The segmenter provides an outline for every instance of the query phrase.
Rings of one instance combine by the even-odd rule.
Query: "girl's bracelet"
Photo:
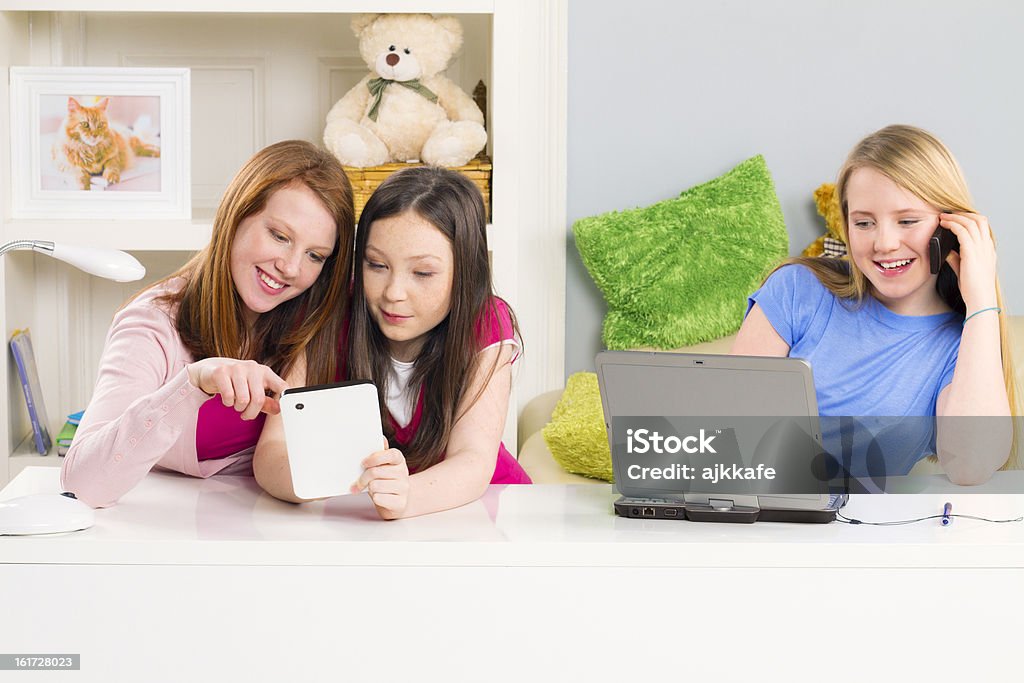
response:
[[[1001,313],[1001,308],[997,307],[987,307],[979,310],[966,317],[963,324],[966,325],[967,321],[976,316],[985,312],[991,311],[995,311],[997,314]]]

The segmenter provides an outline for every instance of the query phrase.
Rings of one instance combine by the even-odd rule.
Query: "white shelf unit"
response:
[[[0,0],[0,170],[0,240],[47,239],[68,243],[102,245],[130,251],[147,266],[147,283],[173,271],[209,240],[212,211],[231,175],[252,152],[279,139],[298,138],[319,142],[326,110],[366,72],[348,23],[357,12],[426,12],[458,15],[466,33],[464,49],[446,73],[470,93],[481,78],[489,88],[489,151],[494,161],[490,239],[496,286],[518,313],[527,352],[517,374],[513,415],[532,397],[563,384],[565,261],[565,3],[557,0],[182,0],[139,3],[126,0]],[[186,66],[192,68],[192,221],[11,220],[9,66]],[[6,340],[15,328],[31,328],[52,434],[57,434],[65,415],[87,405],[106,329],[115,308],[146,283],[121,285],[90,277],[43,256],[13,251],[0,260],[0,323]],[[36,456],[25,438],[30,429],[14,363],[8,352],[0,371],[0,485],[28,464],[60,463],[56,455]],[[505,432],[514,440],[513,420]]]

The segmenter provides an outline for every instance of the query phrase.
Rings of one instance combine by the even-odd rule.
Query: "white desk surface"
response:
[[[96,525],[89,530],[52,536],[0,537],[0,564],[336,566],[603,567],[769,568],[773,567],[988,568],[1024,568],[1024,523],[995,524],[959,518],[946,528],[936,520],[895,527],[767,523],[748,525],[624,519],[612,515],[613,492],[610,485],[492,486],[481,500],[454,510],[396,522],[380,521],[365,494],[300,505],[285,504],[262,492],[251,477],[222,477],[200,480],[170,473],[152,472],[115,507],[96,511]],[[952,501],[954,512],[1002,519],[1024,515],[1024,495],[966,493],[937,476],[928,485],[939,493],[853,496],[843,513],[867,521],[905,519],[941,513],[943,502]],[[35,492],[59,491],[58,472],[55,468],[27,467],[0,494],[0,501]],[[999,473],[984,491],[1011,484],[1024,491],[1024,472]]]

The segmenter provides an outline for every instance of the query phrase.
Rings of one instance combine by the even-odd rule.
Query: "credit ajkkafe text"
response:
[[[775,469],[762,463],[752,467],[746,467],[736,464],[728,465],[720,462],[707,466],[699,467],[687,464],[673,463],[663,466],[644,466],[633,463],[626,468],[626,476],[633,480],[693,480],[698,478],[711,483],[727,480],[774,480],[776,476]],[[632,455],[654,454],[658,455],[699,454],[717,454],[713,442],[721,430],[716,430],[714,435],[701,428],[698,434],[681,437],[674,435],[664,436],[657,431],[646,429],[627,429],[627,454]]]

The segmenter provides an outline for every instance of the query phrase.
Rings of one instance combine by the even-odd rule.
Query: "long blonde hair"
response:
[[[976,213],[962,170],[949,149],[936,137],[922,129],[906,125],[890,125],[869,135],[854,146],[838,173],[836,192],[840,207],[842,240],[849,246],[847,187],[854,170],[870,167],[925,202],[945,212]],[[844,259],[840,268],[834,259],[806,258],[787,259],[787,263],[800,263],[811,269],[826,288],[838,297],[859,306],[870,293],[870,284],[853,259]],[[999,315],[999,324],[1002,367],[1011,415],[1020,415],[1013,362],[1006,315]],[[953,309],[964,315],[965,311],[956,276],[948,264],[942,264],[937,285],[938,294]],[[1018,427],[1014,419],[1014,435],[1010,458],[1004,468],[1017,468]],[[1005,312],[998,275],[995,284],[997,304]]]

